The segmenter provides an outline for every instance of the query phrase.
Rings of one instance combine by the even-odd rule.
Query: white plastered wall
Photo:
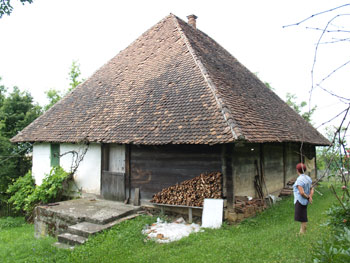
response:
[[[79,165],[78,169],[74,177],[75,182],[79,189],[81,189],[85,193],[90,193],[100,195],[101,167],[101,144],[90,144],[87,152],[83,160]],[[76,151],[79,155],[83,152],[86,147],[86,145],[64,143],[60,145],[60,154],[61,156],[60,161],[60,165],[65,171],[69,172],[72,165],[72,161],[73,153],[64,154],[70,151]]]
[[[34,144],[33,149],[32,170],[32,174],[35,179],[35,184],[40,185],[45,175],[45,174],[49,174],[51,169],[50,164],[50,144],[48,143],[36,143],[38,144]]]

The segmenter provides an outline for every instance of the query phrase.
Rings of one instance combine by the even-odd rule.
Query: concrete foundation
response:
[[[39,238],[47,235],[56,236],[67,231],[70,226],[78,223],[85,222],[104,225],[123,217],[127,216],[141,209],[140,207],[129,205],[119,202],[115,202],[106,200],[92,199],[76,199],[57,203],[47,206],[40,206],[36,207],[35,212],[34,227],[35,225],[35,237]]]

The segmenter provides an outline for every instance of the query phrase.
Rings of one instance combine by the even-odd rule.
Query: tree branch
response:
[[[337,7],[326,10],[312,15],[296,23],[288,25],[283,26],[283,28],[285,28],[293,26],[297,26],[305,22],[306,21],[311,19],[319,15],[326,13],[331,12],[338,9],[348,6],[350,6],[350,3],[346,4],[340,6],[337,6]]]
[[[323,31],[326,33],[350,33],[350,31],[346,30],[340,30],[342,29],[334,30],[325,30],[321,28],[310,27],[306,27],[306,29],[314,30]]]

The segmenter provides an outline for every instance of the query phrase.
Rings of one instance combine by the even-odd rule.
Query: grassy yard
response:
[[[327,228],[319,226],[327,219],[324,213],[336,200],[325,186],[317,189],[322,192],[323,196],[315,194],[314,199],[314,204],[309,207],[309,224],[308,233],[303,236],[296,236],[300,225],[293,220],[293,203],[292,198],[285,199],[277,205],[254,218],[247,220],[240,224],[231,226],[226,224],[219,230],[206,230],[170,244],[157,244],[153,242],[144,242],[145,237],[140,233],[144,226],[157,220],[148,216],[142,216],[116,226],[111,230],[91,238],[85,245],[77,247],[74,251],[58,250],[50,245],[56,241],[52,238],[37,240],[33,237],[33,225],[25,224],[22,218],[10,219],[0,219],[0,262],[178,262],[279,262],[311,262],[311,253],[312,247],[323,236],[329,234]]]

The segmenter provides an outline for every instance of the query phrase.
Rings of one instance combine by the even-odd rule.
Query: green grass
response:
[[[145,237],[140,233],[145,225],[153,222],[157,219],[147,216],[141,216],[116,226],[110,230],[91,238],[84,246],[78,246],[74,251],[58,250],[50,245],[56,241],[52,238],[36,240],[33,236],[33,226],[24,223],[23,219],[0,219],[0,262],[178,262],[283,262],[311,262],[311,251],[314,244],[323,237],[329,234],[328,228],[319,226],[326,221],[325,212],[336,200],[325,186],[317,189],[325,195],[314,194],[314,205],[309,206],[309,223],[307,235],[297,236],[299,229],[299,224],[293,220],[293,198],[288,198],[272,208],[265,211],[256,217],[245,221],[238,225],[230,225],[224,224],[220,230],[212,230],[208,229],[203,232],[194,234],[179,241],[168,244],[158,244],[154,242],[144,242]]]
[[[52,244],[57,241],[50,237],[38,240],[34,238],[34,226],[30,224],[25,223],[24,218],[19,217],[17,218],[0,218],[0,262],[55,262],[49,259],[58,259],[61,253],[64,259],[68,254],[64,254],[53,247]]]

